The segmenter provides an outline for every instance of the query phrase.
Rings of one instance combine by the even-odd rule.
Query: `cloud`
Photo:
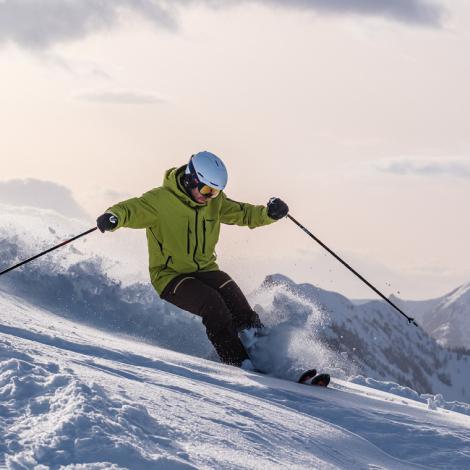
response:
[[[72,218],[87,219],[88,216],[75,200],[71,192],[68,188],[52,182],[33,179],[16,179],[7,181],[0,181],[0,201],[6,204],[17,206],[29,206],[54,210],[59,213]]]
[[[320,13],[339,14],[351,14],[383,17],[388,19],[411,24],[418,24],[432,26],[440,26],[444,12],[443,8],[434,2],[427,0],[261,0],[262,3],[296,7],[315,10]]]
[[[81,39],[91,33],[115,27],[123,17],[124,13],[132,12],[144,18],[159,27],[176,28],[176,7],[183,7],[195,4],[203,3],[210,7],[219,9],[246,3],[254,3],[285,8],[299,8],[325,14],[354,14],[380,17],[405,23],[432,26],[437,26],[442,22],[443,8],[430,0],[242,0],[174,0],[170,2],[164,0],[0,0],[0,43],[10,41],[23,47],[35,50],[46,49],[55,44],[65,41]]]
[[[140,105],[160,103],[164,103],[166,101],[154,93],[150,92],[146,92],[139,90],[113,90],[109,91],[103,90],[89,90],[87,91],[81,91],[74,94],[75,98],[83,101],[103,103],[114,104],[135,104]]]
[[[159,5],[166,3],[159,0],[23,0],[0,0],[0,41],[11,41],[25,48],[41,50],[49,47],[58,42],[83,38],[91,33],[113,27],[118,23],[123,10],[133,11],[161,26],[175,26],[172,17]]]
[[[378,163],[373,164],[379,171],[399,175],[437,176],[444,175],[462,178],[470,178],[470,159],[460,158],[421,158],[404,157],[400,158],[382,160]]]
[[[57,68],[78,77],[83,77],[87,78],[91,77],[109,81],[113,79],[112,75],[105,70],[96,62],[87,60],[76,60],[70,61],[53,51],[46,50],[42,51],[38,51],[37,56],[43,63]]]

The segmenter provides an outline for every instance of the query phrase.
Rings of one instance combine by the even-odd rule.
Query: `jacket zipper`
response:
[[[153,236],[160,248],[161,253],[163,254],[163,246],[161,242],[160,242],[151,228],[149,228],[149,229]]]
[[[206,220],[204,217],[203,222],[203,248],[202,252],[205,253],[206,241]]]
[[[169,263],[172,258],[170,254],[170,257],[169,255],[166,261],[163,269],[166,269],[167,268]]]
[[[196,260],[196,254],[198,246],[198,210],[196,207],[195,212],[195,236],[196,240],[195,241],[195,245],[193,255],[193,260],[195,263],[198,271],[200,270],[200,266]]]
[[[190,223],[188,219],[187,234],[187,253],[189,256],[190,252],[190,233],[191,235],[190,228]]]

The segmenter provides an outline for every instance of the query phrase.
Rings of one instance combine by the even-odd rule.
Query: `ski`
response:
[[[310,383],[310,385],[326,387],[329,385],[330,379],[330,375],[325,373],[323,373],[315,376]]]
[[[317,374],[316,369],[312,369],[303,373],[297,382],[299,383],[307,385],[321,386],[326,387],[329,385],[330,379],[330,375],[325,373]]]

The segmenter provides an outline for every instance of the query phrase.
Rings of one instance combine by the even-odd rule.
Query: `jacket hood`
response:
[[[182,185],[181,179],[183,175],[187,165],[182,165],[184,166],[172,168],[166,171],[164,177],[163,183],[163,187],[171,192],[176,196],[184,203],[193,207],[203,207],[208,204],[200,204],[195,201],[187,194]]]
[[[171,168],[165,172],[163,183],[163,187],[171,192],[186,204],[194,207],[199,205],[187,194],[183,187],[181,182],[181,178],[184,172],[186,165],[182,165],[184,166]]]

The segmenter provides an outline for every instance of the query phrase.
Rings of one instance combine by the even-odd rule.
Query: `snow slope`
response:
[[[10,469],[191,469],[283,468],[400,469],[426,468],[459,469],[470,468],[470,416],[439,408],[436,396],[426,404],[419,401],[422,397],[409,391],[410,397],[400,396],[366,386],[334,380],[331,389],[309,387],[244,371],[93,329],[59,317],[9,294],[0,292],[0,465]],[[378,382],[372,385],[388,390],[395,385]],[[460,411],[469,412],[468,407],[460,403]]]
[[[269,276],[262,287],[249,296],[250,303],[258,310],[263,322],[271,327],[270,344],[266,344],[268,367],[263,368],[285,378],[297,376],[300,370],[314,366],[328,371],[337,377],[350,380],[358,375],[381,381],[392,381],[412,388],[421,394],[441,394],[447,399],[470,402],[470,355],[448,351],[427,335],[422,329],[410,328],[405,320],[382,301],[371,301],[356,305],[339,294],[322,290],[310,284],[297,284],[282,275]],[[105,330],[134,335],[141,340],[169,349],[204,358],[216,358],[213,349],[207,339],[200,319],[159,300],[147,278],[140,284],[130,261],[134,254],[125,252],[127,238],[139,231],[119,231],[110,238],[96,232],[2,277],[0,281],[0,291],[13,294],[60,316]],[[79,221],[66,219],[53,211],[31,208],[12,208],[0,205],[0,248],[2,255],[2,269],[89,227]],[[122,282],[118,275],[120,271],[135,273]],[[146,260],[140,260],[140,266],[146,266]]]

